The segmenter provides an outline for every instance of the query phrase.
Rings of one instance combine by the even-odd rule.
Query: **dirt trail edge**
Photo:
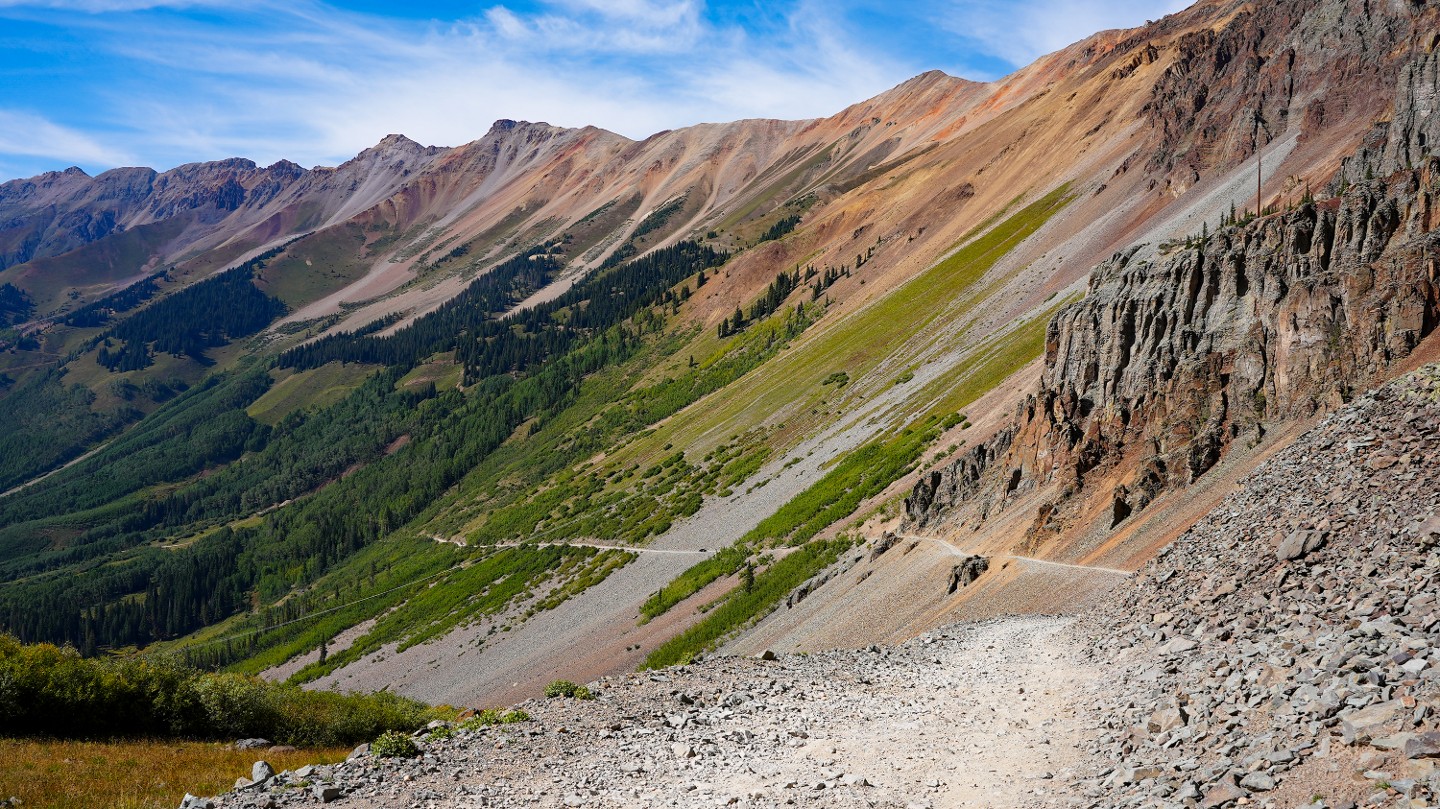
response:
[[[425,756],[411,761],[359,756],[343,764],[275,777],[273,786],[244,788],[221,799],[223,807],[309,805],[319,796],[339,807],[621,807],[780,806],[921,808],[1050,806],[1065,802],[1056,793],[1085,762],[1081,753],[1098,722],[1082,708],[1105,673],[1072,639],[1072,617],[1027,616],[948,626],[896,647],[781,656],[774,660],[722,656],[689,666],[601,680],[595,701],[535,700],[521,705],[534,717],[529,723],[456,732],[451,738],[422,740]],[[304,788],[285,787],[304,779]]]

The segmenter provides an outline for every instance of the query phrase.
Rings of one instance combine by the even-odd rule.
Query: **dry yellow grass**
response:
[[[302,750],[290,753],[270,754],[263,751],[236,751],[218,743],[175,741],[125,741],[103,742],[0,739],[0,803],[11,796],[20,798],[25,809],[174,809],[186,792],[199,795],[214,795],[232,788],[237,777],[248,777],[253,763],[262,757],[277,770],[294,769],[308,763],[331,763],[345,759],[349,751],[336,749]]]

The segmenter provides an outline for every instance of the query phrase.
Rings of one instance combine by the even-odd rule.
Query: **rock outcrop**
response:
[[[1017,411],[1014,425],[923,478],[906,501],[908,527],[935,524],[962,503],[972,504],[973,518],[983,520],[1015,494],[1049,482],[1058,485],[1058,499],[1038,515],[1038,531],[1098,474],[1116,472],[1120,480],[1100,496],[1113,496],[1115,522],[1144,507],[1161,491],[1190,483],[1213,467],[1238,439],[1261,436],[1267,424],[1330,410],[1383,378],[1396,361],[1408,356],[1440,321],[1440,233],[1434,207],[1440,198],[1440,164],[1427,133],[1440,124],[1433,101],[1436,53],[1419,47],[1401,74],[1395,107],[1405,110],[1370,154],[1372,179],[1347,185],[1336,197],[1201,233],[1182,244],[1162,246],[1157,258],[1142,258],[1139,248],[1117,255],[1093,270],[1086,299],[1060,310],[1049,326],[1040,390]]]

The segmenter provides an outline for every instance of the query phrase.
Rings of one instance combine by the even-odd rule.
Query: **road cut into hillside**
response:
[[[257,785],[226,795],[218,805],[229,807],[307,805],[322,794],[341,807],[685,807],[724,806],[925,807],[931,808],[1056,806],[1062,785],[1093,765],[1081,754],[1099,721],[1086,710],[1091,690],[1105,679],[1102,665],[1080,653],[1069,617],[1023,616],[946,627],[897,646],[759,658],[720,657],[683,667],[601,680],[597,700],[536,699],[520,706],[533,716],[529,722],[456,732],[451,738],[421,741],[426,755],[409,761],[361,755],[344,764],[277,776],[276,784],[307,782],[300,790]]]

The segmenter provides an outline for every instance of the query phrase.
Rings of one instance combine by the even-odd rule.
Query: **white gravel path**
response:
[[[1078,767],[1093,765],[1081,753],[1099,719],[1089,714],[1089,691],[1105,679],[1100,664],[1081,654],[1071,635],[1072,618],[1028,616],[949,626],[896,647],[782,656],[773,661],[724,657],[685,667],[603,680],[597,701],[536,700],[523,704],[533,722],[474,731],[426,743],[426,757],[406,763],[365,757],[317,774],[343,789],[337,807],[634,807],[785,806],[956,809],[963,807],[1024,807],[1064,805],[1058,789]],[[277,789],[281,806],[314,800]],[[246,806],[243,792],[227,799],[224,806]]]

